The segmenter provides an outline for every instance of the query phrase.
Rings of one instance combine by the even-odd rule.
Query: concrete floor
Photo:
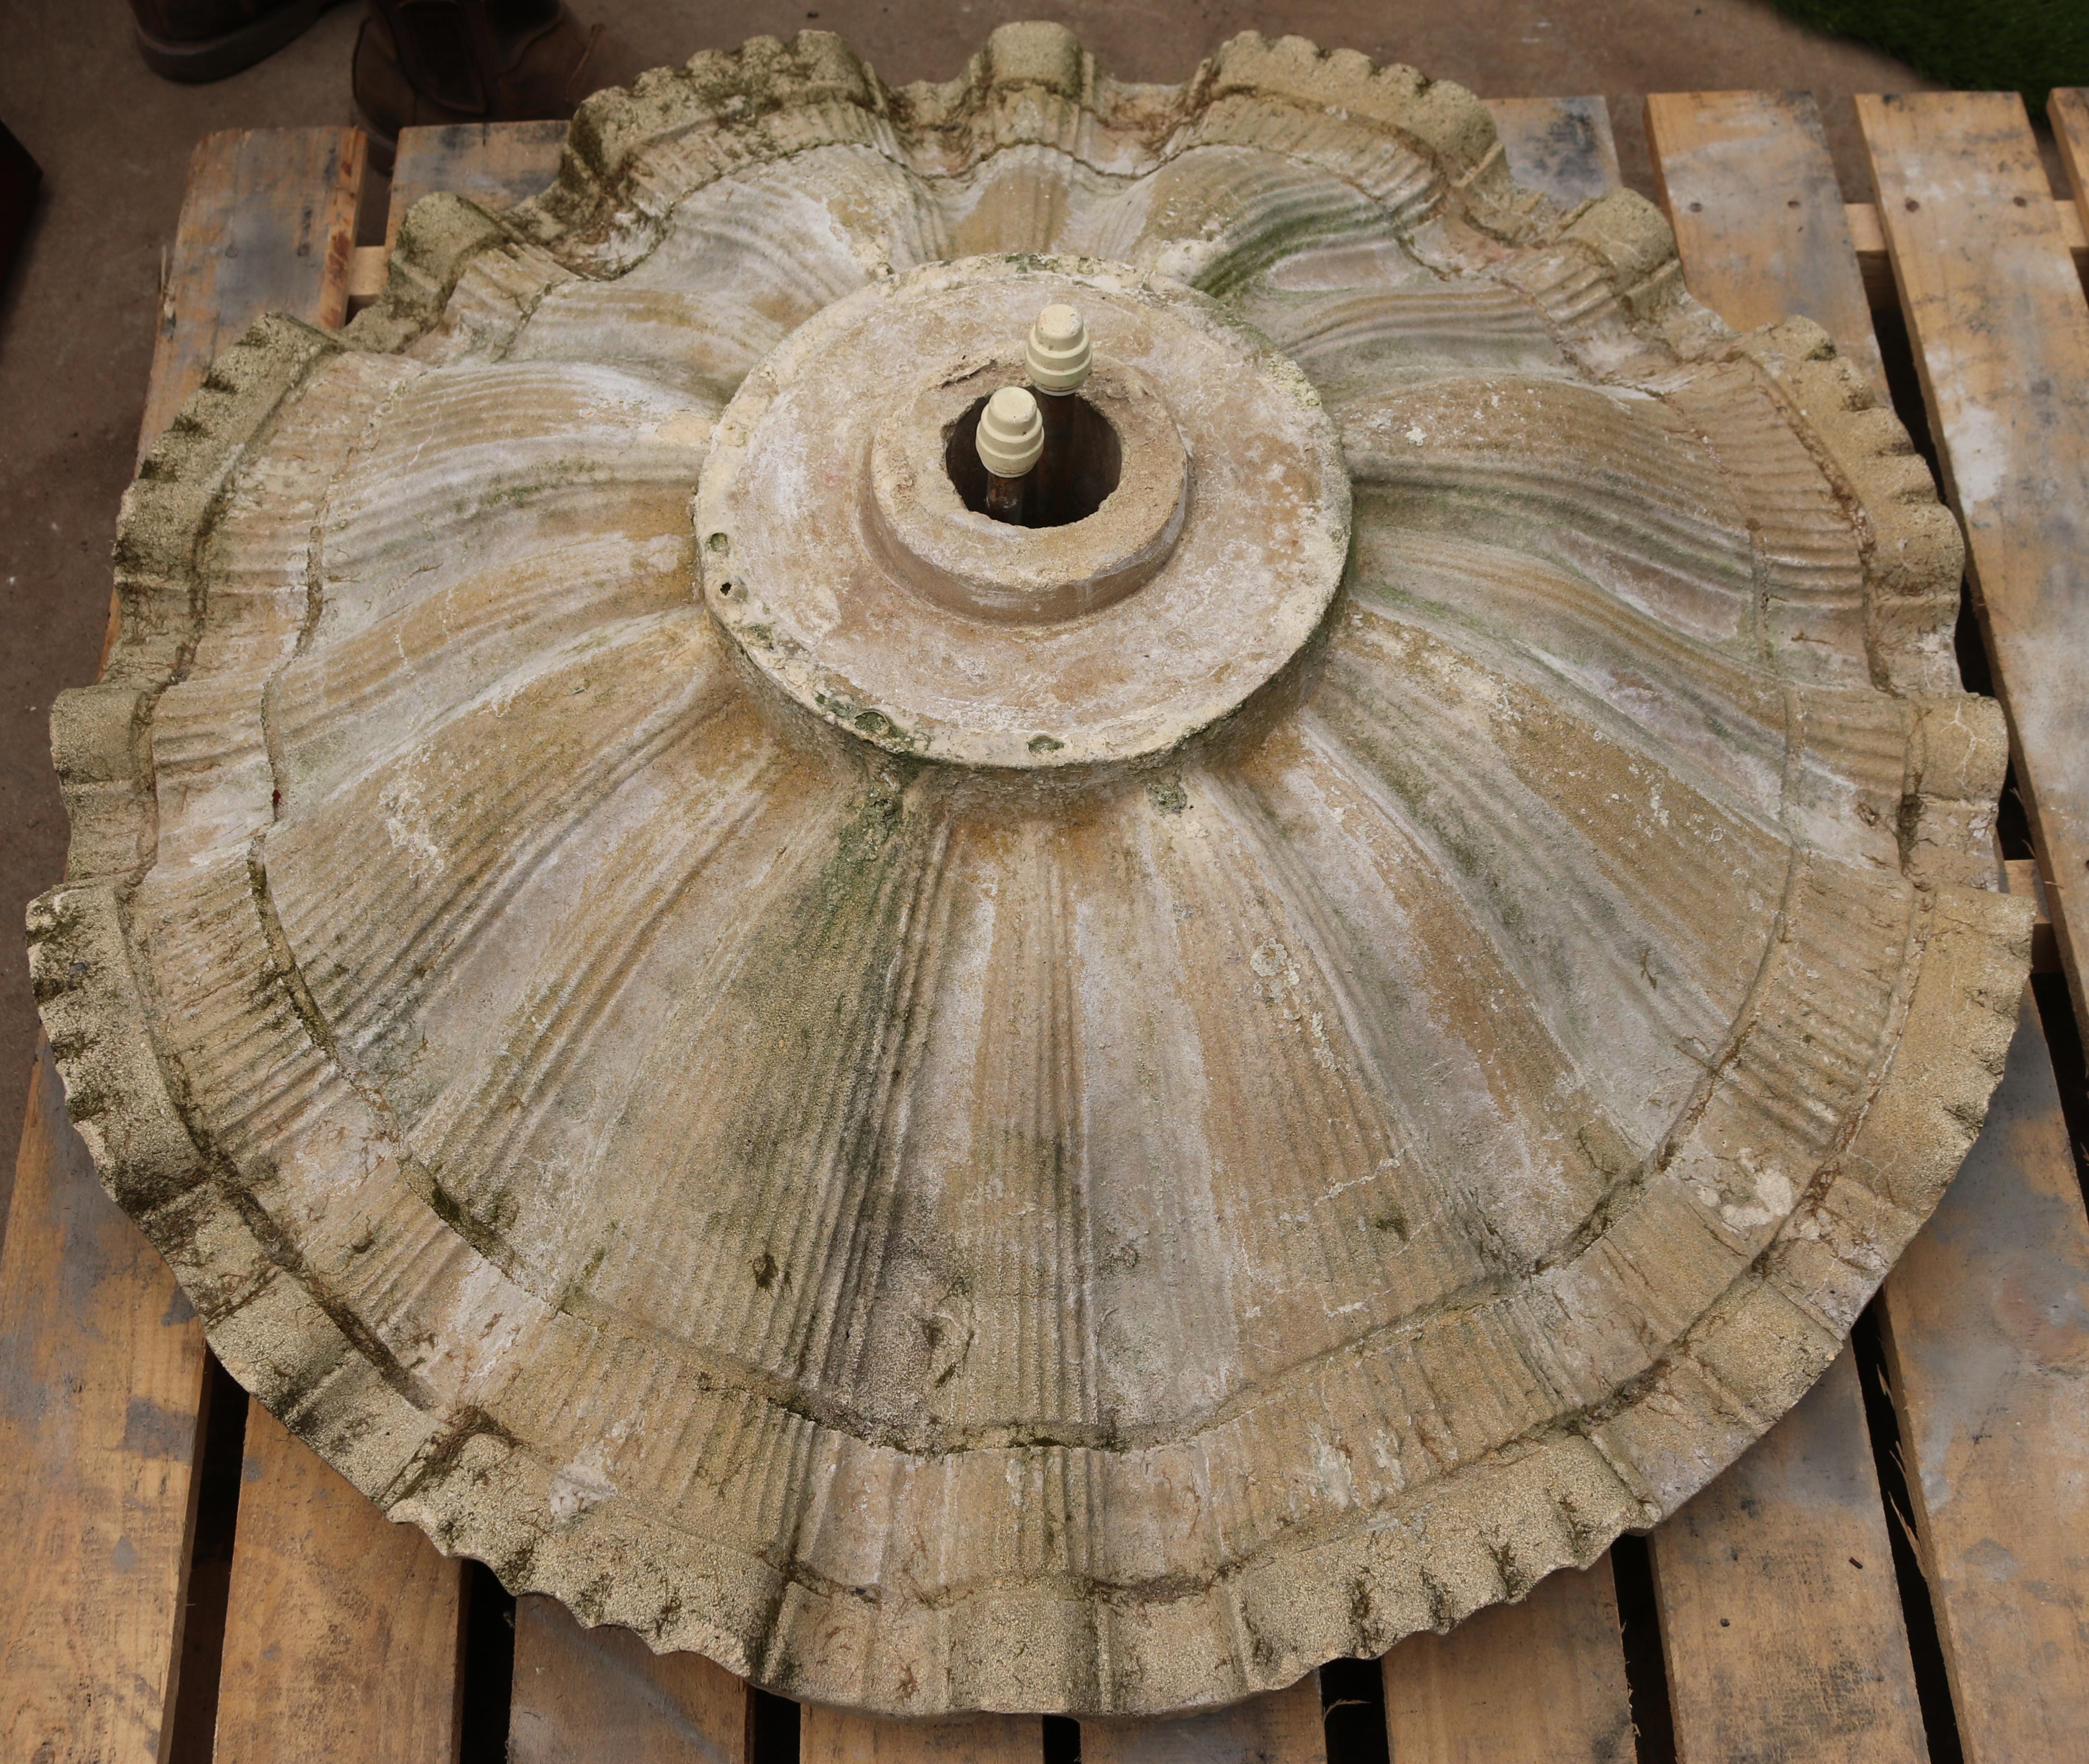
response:
[[[118,0],[0,0],[0,116],[44,167],[45,196],[22,257],[0,292],[0,1147],[14,1148],[35,1028],[19,927],[25,904],[62,871],[66,816],[49,769],[45,728],[53,694],[94,676],[109,602],[108,557],[119,497],[130,478],[152,344],[159,276],[174,233],[191,145],[212,130],[350,120],[349,61],[361,6],[350,0],[273,59],[217,85],[183,88],[156,79],[135,57]],[[610,28],[606,69],[617,78],[761,32],[787,35],[811,22],[847,35],[889,80],[951,77],[994,24],[1025,16],[1053,16],[1076,30],[1105,68],[1124,79],[1179,81],[1211,48],[1241,29],[1297,33],[1456,79],[1483,95],[1608,94],[1628,181],[1651,193],[1639,101],[1649,91],[1810,88],[1821,100],[1847,194],[1865,191],[1849,95],[1922,89],[1927,83],[1887,56],[1800,29],[1757,0],[1418,0],[1403,5],[1328,0],[1092,0],[1061,6],[1014,0],[931,5],[919,0],[816,0],[816,8],[734,0],[701,8],[668,0],[575,0]]]

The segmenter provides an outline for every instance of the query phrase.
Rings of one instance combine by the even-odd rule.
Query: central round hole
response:
[[[1030,476],[1024,524],[1033,529],[1068,525],[1093,515],[1117,486],[1122,473],[1122,446],[1115,427],[1101,411],[1076,394],[1062,397],[1040,394],[1037,400],[1045,422],[1045,453]],[[986,514],[989,475],[976,452],[976,433],[989,395],[980,398],[953,424],[946,437],[945,459],[947,473],[963,504],[975,513]]]

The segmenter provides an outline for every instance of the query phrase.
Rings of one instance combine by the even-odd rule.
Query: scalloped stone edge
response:
[[[1928,1216],[1977,1135],[2013,1034],[2028,953],[2028,902],[1949,884],[1932,890],[1926,943],[1901,1043],[1851,1144],[1815,1180],[1851,1184],[1880,1204],[1863,1222],[1801,1202],[1770,1248],[1706,1312],[1679,1348],[1584,1423],[1506,1448],[1478,1477],[1443,1488],[1392,1531],[1271,1546],[1236,1571],[1173,1600],[1126,1679],[1095,1682],[1096,1637],[1040,1599],[976,1595],[946,1628],[943,1693],[899,1710],[849,1676],[785,1651],[789,1614],[758,1564],[742,1562],[734,1583],[656,1565],[684,1555],[614,1500],[569,1530],[531,1528],[517,1515],[551,1508],[552,1473],[483,1415],[438,1418],[418,1410],[270,1251],[201,1165],[151,1043],[144,990],[132,969],[118,882],[55,889],[35,910],[35,975],[74,1115],[111,1192],[139,1220],[195,1301],[212,1347],[235,1377],[394,1519],[419,1525],[444,1552],[487,1561],[512,1591],[559,1597],[586,1621],[632,1627],[658,1651],[693,1648],[787,1693],[919,1714],[963,1708],[1155,1713],[1195,1699],[1155,1670],[1170,1654],[1232,1659],[1238,1676],[1212,1698],[1208,1672],[1195,1675],[1210,1701],[1282,1687],[1335,1655],[1375,1654],[1418,1629],[1443,1630],[1482,1605],[1522,1595],[1555,1568],[1587,1565],[1623,1531],[1657,1523],[1716,1475],[1812,1385],[1898,1252]],[[766,1624],[727,1629],[703,1613],[767,1612]]]
[[[555,186],[544,195],[498,216],[454,195],[434,194],[414,205],[394,246],[385,292],[344,334],[352,347],[401,351],[439,323],[457,282],[483,252],[560,252],[632,220],[630,189],[648,156],[701,131],[752,135],[779,113],[839,105],[916,135],[974,130],[999,95],[1030,91],[1092,113],[1120,92],[1168,119],[1167,135],[1221,99],[1243,95],[1331,113],[1383,132],[1436,163],[1463,220],[1508,244],[1568,246],[1598,270],[1621,304],[1688,358],[1710,349],[1748,358],[1817,440],[1824,460],[1859,512],[1873,683],[1894,691],[1948,691],[1957,685],[1950,640],[1963,559],[1963,541],[1896,415],[1817,324],[1791,319],[1739,338],[1684,293],[1673,229],[1658,207],[1621,188],[1569,210],[1514,185],[1491,112],[1466,88],[1345,49],[1323,51],[1305,38],[1245,32],[1227,41],[1179,87],[1121,87],[1101,76],[1072,32],[1054,24],[1002,25],[953,82],[888,88],[843,37],[823,31],[751,39],[736,50],[703,50],[685,64],[592,96],[577,113]]]
[[[350,330],[365,347],[398,349],[437,322],[442,302],[473,255],[513,239],[555,251],[633,220],[633,191],[646,157],[699,131],[752,135],[780,113],[837,106],[860,112],[877,125],[922,136],[976,129],[1002,95],[1028,92],[1092,114],[1100,107],[1151,113],[1145,126],[1161,141],[1221,99],[1248,96],[1339,116],[1400,140],[1442,169],[1448,195],[1469,221],[1509,243],[1530,243],[1565,218],[1581,215],[1574,237],[1622,263],[1641,254],[1649,215],[1666,236],[1658,210],[1626,191],[1571,212],[1515,185],[1490,111],[1469,90],[1397,63],[1379,66],[1355,50],[1323,51],[1302,36],[1269,41],[1250,31],[1228,41],[1180,86],[1129,86],[1102,78],[1073,33],[1057,24],[1026,23],[999,26],[955,81],[889,88],[840,36],[824,31],[752,38],[736,49],[702,50],[681,67],[651,70],[628,87],[594,93],[576,112],[556,182],[547,193],[496,216],[457,196],[431,196],[415,204],[401,232],[384,293]]]

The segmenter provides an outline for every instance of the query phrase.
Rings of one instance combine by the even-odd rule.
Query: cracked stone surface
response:
[[[504,216],[432,197],[405,225],[384,298],[340,336],[269,319],[221,360],[128,494],[118,554],[123,636],[103,683],[61,699],[53,732],[74,827],[67,880],[32,909],[32,971],[71,1108],[112,1191],[169,1258],[234,1374],[385,1510],[530,1590],[804,1698],[881,1710],[1147,1712],[1234,1698],[1508,1598],[1675,1509],[1804,1393],[1961,1162],[2000,1072],[2027,961],[2024,904],[1982,888],[2006,742],[1996,706],[1958,692],[1950,649],[1960,542],[1894,417],[1804,322],[1737,337],[1684,293],[1666,225],[1628,193],[1565,211],[1511,184],[1484,108],[1459,88],[1293,40],[1236,39],[1180,88],[1116,83],[1060,29],[1004,27],[956,82],[889,89],[835,36],[760,39],[587,102],[552,191]],[[1061,597],[1052,620],[972,619],[845,546],[874,500],[867,439],[811,488],[837,538],[744,578],[797,623],[727,610],[739,542],[807,487],[746,462],[802,329],[943,289],[1083,278],[1109,326],[1177,310],[1289,391],[1293,429],[1206,422],[1158,352],[1110,340],[1182,439],[1187,498],[1154,574],[1105,606]],[[1217,622],[1267,652],[1259,674],[1101,739],[1098,630],[1139,630],[1147,685]],[[807,687],[884,628],[926,712]],[[1229,520],[1261,535],[1212,594],[1196,546]],[[966,367],[963,341],[921,327],[924,375]],[[1081,669],[992,670],[1088,645]]]

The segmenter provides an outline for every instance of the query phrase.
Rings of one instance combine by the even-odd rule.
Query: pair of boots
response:
[[[359,118],[387,165],[401,127],[426,124],[566,118],[590,90],[589,64],[602,28],[583,28],[560,0],[371,0],[354,55],[353,88]],[[334,0],[131,0],[140,53],[152,70],[173,80],[206,81],[226,77],[275,52],[309,28]]]

